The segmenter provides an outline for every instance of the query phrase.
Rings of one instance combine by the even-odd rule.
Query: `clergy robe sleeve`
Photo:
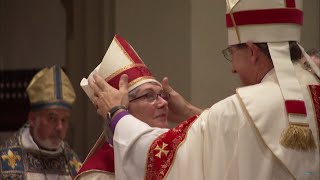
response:
[[[152,142],[160,135],[168,131],[168,129],[153,128],[131,115],[126,115],[118,122],[115,129],[115,133],[113,138],[115,157],[115,165],[116,175],[117,179],[144,179],[146,166],[146,160],[148,153],[149,148]]]

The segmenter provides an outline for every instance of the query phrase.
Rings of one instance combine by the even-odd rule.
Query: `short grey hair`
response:
[[[142,84],[138,86],[129,92],[128,94],[129,102],[132,98],[133,99],[137,97],[138,90],[139,90],[141,85],[144,85]],[[156,85],[159,85],[160,86],[158,83],[154,82],[146,82],[149,83]]]
[[[310,56],[314,56],[318,58],[320,58],[320,48],[313,48],[309,50],[308,49],[307,54]]]
[[[290,56],[292,61],[296,61],[302,58],[302,53],[299,46],[298,45],[296,41],[289,41],[290,52]],[[271,57],[267,43],[254,43],[270,60],[271,58]],[[246,48],[247,47],[246,43],[236,44],[235,46],[240,49],[242,48]]]

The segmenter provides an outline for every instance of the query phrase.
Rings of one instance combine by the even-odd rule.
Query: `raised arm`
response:
[[[89,84],[91,88],[92,88],[94,92],[94,96],[92,100],[97,109],[98,114],[102,116],[105,119],[110,120],[112,119],[107,119],[108,112],[114,107],[117,106],[122,105],[120,106],[128,107],[128,76],[126,75],[122,75],[120,80],[119,83],[119,90],[116,89],[108,84],[100,75],[94,73],[93,78],[95,79],[89,79]],[[123,110],[124,109],[120,109],[114,113],[114,115]]]
[[[126,75],[121,76],[119,83],[119,90],[115,89],[106,82],[98,75],[93,75],[94,79],[89,79],[89,84],[94,92],[94,97],[92,101],[95,105],[99,114],[111,124],[111,131],[114,132],[113,140],[115,161],[115,171],[117,179],[132,179],[132,175],[134,175],[134,179],[143,179],[145,175],[146,161],[151,143],[160,135],[168,131],[168,129],[153,128],[131,115],[125,110],[121,109],[116,112],[111,119],[105,118],[108,116],[108,112],[114,107],[120,105],[128,107],[128,84]]]
[[[169,81],[167,77],[165,77],[164,79],[163,77],[162,84],[163,88],[170,96],[169,101],[168,99],[169,113],[168,118],[170,121],[177,122],[182,122],[187,119],[195,115],[199,115],[201,114],[203,110],[193,105],[187,101],[177,92],[169,85]]]

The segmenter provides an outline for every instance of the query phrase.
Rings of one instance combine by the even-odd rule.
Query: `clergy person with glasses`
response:
[[[135,51],[125,40],[118,35],[116,35],[113,40],[102,61],[100,64],[89,76],[90,77],[95,73],[100,74],[109,83],[115,88],[118,88],[118,84],[120,76],[125,73],[129,75],[130,82],[128,87],[129,89],[129,99],[128,108],[121,106],[117,106],[116,109],[127,109],[128,112],[145,123],[152,127],[164,128],[168,128],[168,104],[169,94],[163,91],[162,85],[153,77],[151,73]],[[92,180],[97,179],[103,179],[108,180],[117,178],[122,179],[115,172],[114,168],[122,168],[119,163],[114,164],[114,158],[112,140],[112,134],[108,133],[109,125],[107,124],[104,131],[88,155],[83,165],[75,179],[79,180],[88,179]],[[82,79],[81,86],[90,98],[93,98],[92,90],[88,85],[87,79]],[[113,116],[113,112],[111,112],[104,117],[107,119]],[[132,176],[131,179],[137,179]],[[114,124],[110,124],[110,126],[114,126]]]

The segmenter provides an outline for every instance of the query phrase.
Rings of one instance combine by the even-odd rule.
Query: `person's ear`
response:
[[[248,48],[251,52],[251,60],[254,62],[252,63],[256,63],[258,60],[261,53],[261,51],[257,45],[252,42],[247,42],[246,44]]]

